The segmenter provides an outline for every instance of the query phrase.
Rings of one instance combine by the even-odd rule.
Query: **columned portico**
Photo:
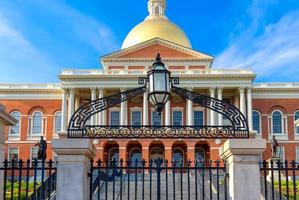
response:
[[[239,87],[240,99],[240,110],[246,117],[246,109],[245,94],[245,90],[242,86],[240,89]]]
[[[98,113],[98,123],[101,125],[106,125],[106,110],[104,110]],[[104,96],[104,91],[101,87],[98,92],[99,92],[99,99],[103,98]]]
[[[252,90],[251,88],[247,88],[247,117],[249,129],[251,132],[253,129],[252,113]]]
[[[127,113],[128,107],[127,101],[123,101],[122,103],[121,101],[121,105],[120,118],[120,125],[126,126],[127,125],[128,125]],[[121,88],[121,92],[124,92],[126,89],[125,88]]]
[[[170,126],[171,124],[171,106],[170,101],[169,101],[165,103],[165,124],[166,126]]]
[[[91,101],[92,101],[96,100],[96,88],[91,88]],[[91,125],[96,125],[96,115],[92,115],[94,116],[91,116]]]
[[[187,116],[186,114],[187,118],[187,124],[188,126],[192,126],[193,124],[193,102],[190,100],[186,100],[187,102]],[[194,89],[192,88],[188,88],[189,91],[191,91]]]
[[[61,130],[62,132],[66,132],[67,126],[67,95],[68,97],[67,90],[65,89],[63,89],[62,100],[62,113]]]
[[[222,100],[223,89],[224,88],[220,87],[218,88],[217,89],[217,98],[220,100]],[[222,114],[218,114],[218,125],[221,126],[223,125],[223,115]]]
[[[74,114],[75,104],[75,90],[76,89],[72,88],[70,89],[69,90],[69,102],[68,107],[69,105],[68,112],[68,120],[71,119],[72,115]]]
[[[215,112],[213,110],[209,109],[210,113],[210,125],[212,126],[216,125],[215,118]],[[215,88],[211,87],[213,88],[209,88],[210,96],[210,97],[215,98]]]
[[[147,90],[145,93],[144,91],[143,98],[143,125],[145,126],[149,125],[148,120],[148,95]]]

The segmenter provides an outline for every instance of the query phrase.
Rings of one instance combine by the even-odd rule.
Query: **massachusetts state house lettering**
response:
[[[200,138],[227,138],[242,137],[243,131],[236,131],[231,127],[213,127],[207,126],[203,127],[187,126],[174,127],[168,126],[154,127],[156,126],[139,126],[141,127],[127,126],[122,127],[120,126],[113,127],[99,126],[86,126],[83,130],[83,137],[90,138],[182,138],[186,137],[191,138],[189,137]]]

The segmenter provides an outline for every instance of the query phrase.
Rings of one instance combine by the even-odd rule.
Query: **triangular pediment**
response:
[[[135,45],[125,49],[122,49],[116,52],[107,55],[102,57],[101,60],[102,62],[106,60],[117,59],[117,60],[126,59],[148,59],[152,60],[156,57],[157,53],[160,53],[163,59],[180,59],[189,60],[187,59],[196,60],[213,60],[213,57],[211,56],[194,50],[174,43],[159,38],[155,38],[145,42]]]

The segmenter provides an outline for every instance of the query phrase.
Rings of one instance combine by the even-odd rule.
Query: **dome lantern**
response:
[[[188,38],[182,29],[175,24],[168,20],[165,14],[166,8],[166,0],[148,0],[148,10],[149,14],[144,21],[139,24],[132,29],[127,36],[124,41],[121,50],[143,42],[156,38],[158,38],[172,42],[179,45],[184,46],[188,48],[192,48],[190,42]]]
[[[166,7],[166,0],[149,0],[148,3],[148,7],[149,17],[155,16],[166,17],[165,15]]]

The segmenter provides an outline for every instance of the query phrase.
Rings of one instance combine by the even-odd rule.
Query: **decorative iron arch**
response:
[[[89,125],[85,124],[90,117],[100,112],[123,102],[131,99],[146,92],[147,88],[146,86],[147,78],[142,77],[138,79],[138,83],[143,86],[106,97],[91,101],[78,109],[72,116],[69,123],[68,132],[68,137],[71,138],[193,138],[249,138],[249,130],[246,118],[239,109],[233,105],[220,100],[175,86],[179,84],[179,78],[175,77],[171,78],[171,91],[186,99],[190,99],[193,103],[212,110],[223,115],[231,122],[232,126],[150,126],[109,126]]]

